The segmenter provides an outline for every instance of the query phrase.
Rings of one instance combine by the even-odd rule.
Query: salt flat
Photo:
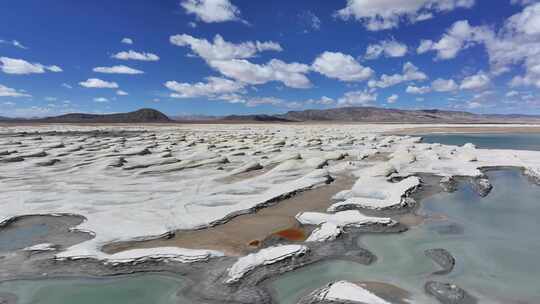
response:
[[[416,126],[408,125],[234,125],[91,126],[48,125],[44,126],[8,126],[0,129],[0,222],[4,223],[19,216],[43,214],[73,214],[85,216],[86,220],[74,229],[94,234],[94,238],[58,252],[57,258],[95,258],[117,263],[150,257],[173,258],[187,262],[204,260],[224,253],[204,248],[188,249],[171,247],[140,249],[109,254],[100,250],[104,245],[114,242],[152,239],[172,231],[198,229],[220,224],[235,216],[275,203],[300,191],[322,186],[332,181],[334,175],[346,172],[358,179],[354,186],[335,195],[339,202],[329,208],[329,213],[347,209],[376,209],[401,208],[409,203],[406,196],[421,183],[414,175],[428,173],[445,177],[458,176],[483,177],[481,167],[510,166],[525,168],[526,173],[537,178],[540,174],[540,152],[507,150],[481,150],[469,144],[461,147],[421,143],[419,137],[391,136],[382,133]],[[377,154],[386,155],[387,160],[370,160],[366,157]],[[332,239],[314,235],[311,240]],[[321,213],[318,218],[336,218]],[[361,222],[364,216],[359,212],[357,221]],[[329,228],[331,236],[339,230]],[[330,226],[318,221],[323,229]],[[354,219],[347,218],[347,223],[354,223]],[[342,225],[332,222],[333,228]]]

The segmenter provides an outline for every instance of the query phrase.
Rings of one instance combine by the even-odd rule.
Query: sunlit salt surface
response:
[[[11,281],[0,283],[0,295],[7,293],[17,296],[17,304],[75,304],[146,304],[150,303],[161,304],[192,304],[193,302],[184,299],[176,293],[183,287],[184,283],[183,279],[178,277],[152,274],[106,279],[59,279],[25,280]]]

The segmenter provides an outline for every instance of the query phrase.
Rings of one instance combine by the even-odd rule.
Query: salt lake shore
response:
[[[378,258],[356,241],[358,236],[367,233],[400,233],[423,220],[414,212],[423,198],[441,191],[453,192],[459,183],[470,183],[478,195],[486,196],[493,188],[484,172],[499,168],[518,168],[534,182],[540,183],[540,151],[479,149],[472,144],[457,146],[423,143],[421,137],[395,134],[478,128],[471,125],[322,125],[118,125],[104,126],[78,125],[0,126],[0,236],[13,241],[0,243],[0,282],[9,280],[62,277],[97,277],[148,272],[166,272],[184,275],[192,284],[180,291],[196,303],[275,303],[272,292],[265,287],[267,282],[284,273],[315,263],[332,259],[343,259],[367,265]],[[366,284],[341,280],[322,286],[299,299],[299,303],[409,303],[408,292],[384,283]],[[431,248],[424,253],[434,264],[433,273],[425,282],[425,293],[441,303],[469,304],[482,301],[462,287],[438,277],[452,272],[456,262],[451,253],[443,248]],[[505,125],[504,130],[520,132],[540,130],[538,125]],[[14,295],[0,293],[0,303],[18,303]],[[481,129],[501,130],[501,126],[483,125]]]

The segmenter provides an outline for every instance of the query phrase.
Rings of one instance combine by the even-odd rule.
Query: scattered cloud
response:
[[[226,41],[219,35],[215,36],[213,42],[202,39],[195,38],[189,35],[184,34],[182,35],[175,35],[170,37],[170,42],[175,45],[180,46],[189,46],[195,54],[199,56],[205,60],[209,66],[218,71],[225,76],[244,83],[256,85],[266,83],[272,81],[278,81],[283,82],[286,86],[294,88],[307,88],[311,87],[311,83],[305,75],[311,69],[307,65],[294,62],[292,63],[287,63],[277,59],[273,59],[265,64],[255,64],[245,59],[255,56],[258,52],[267,51],[281,51],[282,49],[278,43],[271,41],[262,42],[258,41],[253,42],[249,41],[236,44]]]
[[[0,44],[6,44],[22,49],[27,49],[29,48],[23,45],[18,41],[17,40],[13,40],[9,41],[0,39]]]
[[[480,72],[476,74],[471,76],[466,77],[461,83],[460,86],[461,91],[462,90],[481,90],[486,88],[490,85],[491,81],[490,77],[486,74],[484,72]]]
[[[446,79],[438,78],[431,83],[431,87],[433,91],[440,92],[447,92],[454,91],[458,89],[458,86],[456,82],[452,79]]]
[[[10,108],[8,112],[4,112],[0,108],[0,113],[3,115],[8,115],[11,117],[42,117],[47,115],[51,115],[52,111],[53,110],[49,107],[32,106],[30,107],[14,108]]]
[[[125,96],[129,95],[128,93],[122,90],[118,90],[117,89],[116,94],[120,96]]]
[[[6,57],[0,57],[0,68],[4,73],[9,74],[25,75],[26,74],[39,74],[44,73],[48,71],[53,72],[62,72],[62,69],[58,66],[54,65],[46,66],[42,64],[38,63],[31,63],[22,59],[17,59]]]
[[[277,59],[273,59],[265,64],[255,64],[243,59],[235,59],[231,60],[214,60],[209,62],[210,66],[217,70],[225,76],[252,85],[263,84],[272,81],[277,81],[281,82],[287,86],[293,88],[307,88],[311,87],[311,83],[305,74],[309,72],[310,68],[308,65],[294,62],[292,63],[287,63]]]
[[[335,100],[331,98],[326,96],[322,96],[321,98],[317,99],[309,99],[304,102],[305,104],[310,105],[331,105],[335,103],[336,102]]]
[[[116,74],[128,74],[132,75],[137,74],[143,74],[144,72],[140,70],[136,69],[123,65],[115,65],[117,66],[107,67],[96,67],[92,70],[97,73]]]
[[[404,74],[397,74],[389,75],[383,74],[380,78],[380,80],[370,80],[367,85],[372,88],[378,87],[379,88],[385,88],[399,84],[405,82],[418,81],[422,81],[428,79],[428,76],[423,72],[418,69],[415,65],[410,62],[406,62],[403,66],[402,70]]]
[[[376,59],[383,55],[386,57],[402,57],[406,55],[408,48],[406,44],[393,40],[383,40],[376,44],[371,44],[367,46],[366,52],[364,57],[367,59]]]
[[[436,59],[452,59],[461,51],[475,45],[483,45],[489,57],[490,67],[490,74],[497,75],[508,72],[513,65],[523,65],[526,74],[515,76],[509,83],[511,87],[522,86],[535,86],[540,88],[540,41],[538,37],[540,33],[540,2],[528,6],[518,13],[505,20],[502,27],[497,31],[485,26],[471,26],[467,20],[456,21],[438,42],[427,40],[421,42],[417,52],[421,53],[429,51],[437,51]]]
[[[72,89],[73,87],[70,85],[66,83],[62,83],[61,86],[68,89]]]
[[[459,52],[476,44],[480,41],[487,39],[491,34],[489,28],[485,27],[472,27],[467,20],[461,20],[456,22],[452,25],[438,42],[436,42],[429,40],[422,40],[417,50],[417,53],[422,54],[431,51],[435,51],[437,54],[436,58],[441,60],[454,59]]]
[[[363,66],[355,60],[352,56],[338,52],[330,52],[326,51],[318,56],[315,60],[312,65],[313,70],[330,78],[338,79],[338,80],[350,82],[357,81],[363,81],[371,78],[374,72],[371,68]]]
[[[527,5],[537,2],[537,0],[510,0],[511,4],[520,5]]]
[[[88,80],[81,82],[79,82],[80,85],[87,88],[109,88],[114,89],[119,88],[118,84],[115,82],[109,82],[96,78],[89,78]]]
[[[257,41],[253,42],[249,41],[236,44],[225,41],[221,35],[215,35],[212,42],[205,39],[199,39],[186,34],[176,35],[170,37],[170,41],[173,45],[180,46],[189,46],[194,53],[207,61],[218,60],[245,59],[255,56],[258,52],[267,51],[282,51],[280,44],[272,41],[261,42]]]
[[[353,19],[362,23],[369,31],[376,31],[397,28],[401,22],[406,21],[410,23],[431,19],[435,13],[452,11],[457,8],[470,8],[475,4],[475,0],[390,0],[379,1],[367,0],[347,0],[346,7],[336,12],[336,16],[344,20],[348,20]]]
[[[206,23],[213,23],[231,21],[243,21],[240,17],[240,10],[235,6],[228,0],[185,0],[181,2],[181,6],[185,9],[188,14],[194,14],[197,18],[199,20]]]
[[[422,86],[418,87],[413,85],[411,86],[412,85],[408,86],[407,85],[406,91],[407,93],[412,94],[416,94],[420,95],[428,93],[432,90],[431,89],[429,86]]]
[[[181,83],[174,81],[167,81],[164,85],[173,92],[169,97],[178,98],[185,98],[208,97],[214,99],[222,95],[240,92],[244,89],[245,85],[244,83],[235,81],[229,79],[218,77],[206,77],[207,82],[187,83]]]
[[[393,94],[387,98],[387,103],[392,104],[396,102],[398,102],[396,101],[400,98],[399,97],[397,94]]]
[[[320,30],[321,26],[321,22],[320,18],[316,16],[313,12],[308,10],[303,12],[299,14],[300,23],[306,28],[304,31],[305,32],[317,31]]]
[[[0,85],[0,97],[30,97],[32,96],[23,91],[14,89],[1,84]]]
[[[508,92],[504,95],[507,97],[514,97],[519,95],[519,92],[514,90]]]
[[[123,51],[112,55],[112,59],[113,58],[121,60],[130,60],[149,61],[157,61],[160,59],[157,55],[152,53],[138,52],[131,50],[127,51]]]
[[[475,109],[483,107],[488,107],[493,106],[493,103],[490,103],[491,99],[492,100],[496,93],[493,91],[486,91],[479,93],[475,94],[472,98],[465,103],[465,107],[469,109]]]
[[[125,39],[124,37],[121,41],[121,43],[126,44],[132,45],[134,43],[133,39],[125,37]]]
[[[279,106],[285,104],[285,101],[279,98],[273,97],[252,97],[254,98],[249,98],[246,103],[246,106],[251,107],[255,107],[261,105],[268,105]]]
[[[99,103],[105,103],[110,101],[107,98],[103,97],[96,97],[98,98],[94,98],[93,101]]]
[[[365,106],[369,105],[377,100],[377,93],[367,91],[366,89],[362,91],[354,91],[346,92],[343,97],[338,99],[338,106]]]

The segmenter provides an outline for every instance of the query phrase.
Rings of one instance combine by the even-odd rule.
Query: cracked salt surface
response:
[[[75,214],[84,216],[87,220],[73,229],[91,232],[95,237],[57,253],[58,259],[94,258],[116,263],[130,262],[146,258],[175,259],[189,263],[223,255],[214,250],[173,248],[169,247],[131,250],[111,255],[100,251],[107,243],[155,238],[176,230],[200,229],[221,223],[230,218],[276,202],[296,192],[320,186],[330,181],[333,173],[346,171],[359,178],[352,189],[338,194],[342,201],[332,206],[329,212],[350,208],[365,209],[400,208],[408,204],[406,194],[421,183],[415,174],[430,173],[445,176],[483,176],[479,168],[495,166],[524,167],[527,174],[540,180],[540,152],[507,150],[485,150],[466,145],[460,147],[421,143],[419,137],[399,136],[386,136],[375,134],[397,127],[384,125],[318,126],[295,126],[283,125],[261,126],[226,126],[152,127],[87,127],[63,125],[40,127],[6,127],[0,130],[0,179],[1,223],[21,215],[56,214]],[[262,174],[226,183],[222,180],[234,174],[276,166]],[[339,228],[322,224],[317,239],[330,239]],[[366,161],[366,156],[387,153],[389,161]],[[334,163],[324,168],[329,161]]]

